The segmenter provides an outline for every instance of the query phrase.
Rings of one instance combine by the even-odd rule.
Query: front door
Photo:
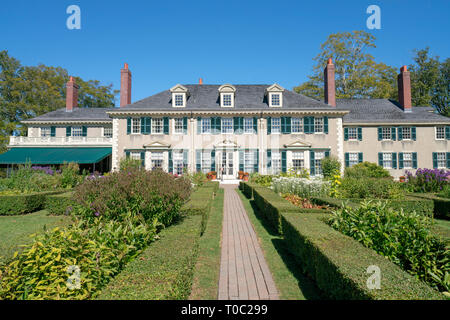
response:
[[[224,151],[222,152],[221,171],[223,179],[233,179],[235,178],[234,171],[234,161],[233,156],[234,158],[234,153],[231,151]]]

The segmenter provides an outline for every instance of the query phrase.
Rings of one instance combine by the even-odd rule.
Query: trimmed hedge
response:
[[[48,196],[46,200],[46,204],[45,207],[49,213],[49,214],[54,215],[66,215],[70,213],[70,207],[74,205],[76,203],[73,199],[73,192],[68,192],[61,194]]]
[[[282,213],[281,218],[284,238],[289,251],[294,255],[305,272],[315,280],[317,286],[329,297],[333,299],[378,299],[382,300],[399,299],[430,299],[437,300],[444,299],[444,296],[401,269],[387,259],[377,254],[371,249],[365,247],[353,239],[340,233],[313,216],[305,214]],[[370,290],[367,286],[367,281],[370,275],[366,271],[370,265],[378,266],[381,271],[381,288]]]
[[[254,197],[253,193],[253,189],[256,188],[264,188],[264,187],[254,184],[247,182],[240,182],[241,191],[242,191],[245,196],[249,199],[251,199]]]
[[[359,203],[355,203],[351,201],[349,200],[351,199],[340,199],[328,197],[311,197],[310,199],[314,204],[319,205],[327,205],[331,207],[337,208],[341,207],[344,203],[348,206],[352,207],[356,207],[359,206]]]
[[[202,219],[200,216],[188,216],[184,220],[161,231],[159,240],[153,243],[139,256],[134,261],[130,262],[120,274],[108,284],[98,297],[99,300],[167,300],[181,299],[184,300],[188,298],[191,290],[194,268],[197,259]]]
[[[0,215],[18,215],[30,213],[40,210],[44,208],[46,204],[46,200],[48,196],[58,194],[64,191],[50,191],[48,192],[32,193],[28,194],[12,195],[0,195]]]
[[[416,198],[429,200],[433,202],[434,206],[433,210],[434,214],[434,218],[449,220],[450,220],[450,199],[442,198],[434,194],[430,193],[415,193],[410,196]]]

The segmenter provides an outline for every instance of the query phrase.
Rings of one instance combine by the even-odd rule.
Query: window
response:
[[[151,123],[152,127],[152,134],[162,134],[164,129],[163,120],[162,118],[153,118]]]
[[[446,138],[445,133],[445,127],[436,127],[436,139],[440,139],[438,140],[444,139]]]
[[[130,158],[134,160],[139,160],[140,162],[141,158],[141,153],[139,152],[130,152]]]
[[[317,133],[323,133],[324,131],[324,124],[323,126],[324,121],[323,118],[314,118],[314,132]]]
[[[183,134],[184,132],[184,127],[183,118],[175,118],[174,121],[174,132],[177,134]]]
[[[175,106],[178,107],[183,107],[184,105],[184,94],[175,94]]]
[[[383,167],[386,169],[392,169],[392,153],[383,153]]]
[[[112,138],[113,134],[113,128],[111,127],[104,127],[103,134],[103,136],[108,138]]]
[[[316,175],[321,175],[322,173],[322,160],[325,156],[325,152],[315,152],[314,164],[315,172]]]
[[[182,175],[183,173],[184,164],[183,159],[183,152],[173,152],[173,173],[178,175]]]
[[[272,95],[271,93],[271,105],[274,106],[280,106],[280,94],[277,94],[273,93]]]
[[[251,133],[249,134],[253,133],[253,118],[244,118],[244,133]]]
[[[303,119],[301,118],[292,118],[291,121],[291,127],[292,133],[302,133],[304,132],[303,127]]]
[[[51,128],[49,127],[41,127],[41,137],[50,137],[51,135]]]
[[[250,173],[251,173],[254,171],[254,167],[256,163],[256,160],[254,156],[254,152],[252,151],[245,151],[244,154],[244,171]]]
[[[281,153],[278,151],[276,151],[271,153],[272,170],[272,174],[279,174],[281,171]]]
[[[358,129],[354,127],[349,127],[348,130],[348,139],[351,140],[358,140]]]
[[[232,95],[230,94],[223,94],[223,106],[232,106]]]
[[[353,167],[352,166],[359,163],[359,157],[358,153],[350,153],[348,154],[349,160],[349,167]]]
[[[161,152],[151,152],[151,166],[152,170],[155,169],[161,169],[163,165],[163,153]]]
[[[82,127],[72,127],[72,137],[81,137],[83,136]]]
[[[141,119],[139,118],[133,118],[132,121],[132,134],[138,134],[140,133],[141,125],[140,126]]]
[[[271,133],[280,133],[281,131],[281,118],[271,118]]]
[[[201,154],[201,170],[203,173],[207,173],[211,171],[211,154],[212,153],[203,151]]]
[[[403,168],[408,169],[412,169],[413,167],[413,162],[412,153],[403,153]]]
[[[437,155],[437,167],[440,168],[446,168],[446,153],[444,152],[438,152]]]
[[[233,119],[231,118],[222,118],[221,121],[221,126],[222,134],[231,134],[234,132],[233,129]]]
[[[211,133],[211,118],[202,118],[201,121],[201,132],[204,133]]]
[[[382,130],[382,140],[391,140],[392,138],[392,134],[391,129],[393,128],[389,127],[383,127]]]
[[[410,140],[411,138],[411,127],[402,127],[402,139],[405,140]]]
[[[293,170],[296,172],[300,171],[304,169],[304,152],[302,151],[296,151],[292,153],[292,160]]]

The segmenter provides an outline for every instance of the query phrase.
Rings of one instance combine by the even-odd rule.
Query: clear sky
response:
[[[312,69],[314,58],[329,34],[341,31],[365,30],[375,35],[377,48],[371,51],[377,60],[396,67],[411,63],[414,49],[429,46],[432,54],[445,58],[449,57],[450,0],[391,0],[381,1],[351,0],[275,1],[223,0],[157,1],[53,0],[28,1],[20,0],[8,1],[2,0],[0,8],[0,50],[6,50],[25,65],[35,65],[39,63],[66,68],[70,74],[87,79],[98,79],[104,84],[113,83],[115,89],[120,89],[120,69],[127,61],[133,74],[132,98],[133,102],[169,88],[178,83],[187,84],[196,83],[201,76],[206,84],[219,84],[228,83],[239,84],[278,83],[289,90],[306,80]],[[381,10],[381,30],[369,30],[366,26],[367,15],[366,10],[369,5],[378,5]],[[81,30],[69,30],[65,23],[70,15],[65,12],[69,5],[78,5],[81,10]]]

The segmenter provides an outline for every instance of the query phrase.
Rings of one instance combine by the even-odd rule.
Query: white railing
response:
[[[15,136],[11,136],[9,145],[13,146],[17,146],[24,145],[28,146],[32,145],[36,145],[40,146],[45,145],[49,145],[53,146],[60,145],[76,145],[80,146],[85,145],[103,145],[108,146],[112,145],[112,138],[106,137],[33,137]]]

